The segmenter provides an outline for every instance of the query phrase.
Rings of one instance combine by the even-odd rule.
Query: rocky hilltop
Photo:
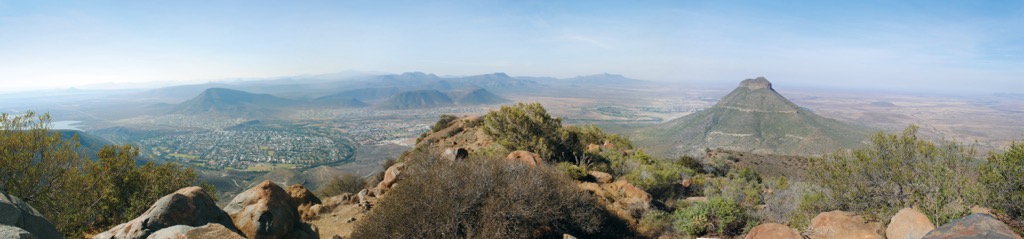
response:
[[[636,142],[656,153],[671,156],[685,154],[698,155],[708,148],[714,148],[770,154],[811,155],[829,153],[841,148],[854,148],[862,145],[861,141],[868,134],[865,129],[814,114],[811,110],[798,106],[774,90],[772,83],[763,77],[741,81],[739,86],[710,108],[693,114],[640,130],[633,135]]]

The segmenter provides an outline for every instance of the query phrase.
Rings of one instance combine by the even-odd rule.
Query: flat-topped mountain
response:
[[[867,133],[864,129],[817,115],[805,108],[800,107],[776,92],[769,81],[762,77],[742,81],[738,87],[712,107],[705,110],[641,130],[635,136],[639,144],[647,146],[653,151],[667,155],[696,154],[707,148],[722,148],[732,150],[779,154],[806,155],[829,153],[841,148],[851,148],[859,146]]]
[[[171,113],[190,114],[214,113],[236,115],[253,116],[264,115],[276,111],[276,108],[289,106],[296,103],[291,100],[277,97],[267,94],[255,94],[243,91],[224,88],[209,88],[197,96],[189,100],[175,106]]]

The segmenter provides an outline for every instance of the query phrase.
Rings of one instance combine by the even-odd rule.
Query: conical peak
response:
[[[771,83],[766,78],[762,77],[758,77],[754,79],[747,79],[742,81],[740,85],[742,87],[746,87],[750,89],[769,89],[773,90]]]

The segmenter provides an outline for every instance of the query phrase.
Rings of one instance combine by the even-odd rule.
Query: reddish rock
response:
[[[236,196],[224,209],[231,217],[238,229],[248,238],[264,238],[268,239],[287,238],[318,238],[316,231],[301,221],[297,209],[289,204],[290,195],[284,189],[270,181],[266,180],[254,187]]]
[[[289,197],[289,203],[291,206],[296,208],[302,220],[308,221],[313,219],[316,215],[317,211],[312,210],[311,207],[322,204],[321,200],[305,187],[297,184],[289,186],[288,190]]]
[[[108,239],[113,238],[124,239],[128,238],[137,239],[143,239],[162,229],[178,225],[182,225],[191,227],[204,226],[211,223],[220,225],[230,231],[237,233],[238,229],[234,225],[230,216],[218,207],[209,195],[199,187],[186,187],[159,199],[142,215],[128,222],[116,226],[105,232],[95,235],[94,239]]]
[[[602,146],[605,148],[606,148],[610,149],[615,147],[615,145],[609,142],[605,142]]]
[[[613,178],[610,174],[598,171],[589,171],[588,174],[592,176],[595,180],[596,182],[601,183],[608,183],[612,182]]]
[[[586,146],[586,151],[591,152],[600,152],[602,147],[596,144],[590,144]]]
[[[1021,237],[1013,232],[1008,226],[991,215],[975,213],[960,219],[958,219],[943,225],[927,233],[923,238],[928,239],[954,239],[979,238],[1002,239],[1021,239]]]
[[[379,197],[381,196],[393,187],[397,181],[398,177],[401,173],[401,172],[405,167],[404,163],[396,163],[385,170],[384,176],[382,181],[378,183],[376,187],[373,190],[373,195]]]
[[[752,228],[750,232],[743,238],[748,239],[802,239],[802,237],[798,231],[787,226],[782,224],[774,223],[765,223]]]
[[[992,215],[992,209],[985,207],[980,206],[978,205],[974,205],[969,209],[972,214],[977,213]]]
[[[543,164],[543,160],[541,158],[538,154],[527,151],[518,150],[510,153],[506,158],[507,160],[515,162],[519,162],[532,167]]]
[[[902,209],[892,217],[886,230],[886,235],[888,238],[909,239],[919,239],[935,228],[934,224],[929,220],[927,216],[915,209],[909,208]]]
[[[809,228],[810,235],[809,236],[810,239],[884,239],[879,233],[881,226],[873,223],[866,223],[863,218],[844,211],[832,211],[821,213],[811,220]]]
[[[689,188],[692,184],[692,180],[690,179],[685,179],[680,182],[680,184],[681,186]]]

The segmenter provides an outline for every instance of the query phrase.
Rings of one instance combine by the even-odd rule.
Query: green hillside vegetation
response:
[[[175,106],[171,113],[188,114],[218,113],[222,114],[256,116],[260,116],[272,114],[278,107],[286,107],[294,104],[294,101],[277,97],[267,94],[255,94],[243,91],[221,88],[209,88],[197,96]]]
[[[676,156],[687,154],[697,154],[707,148],[723,148],[731,150],[765,153],[799,155],[820,155],[829,153],[841,148],[855,148],[863,145],[862,140],[867,134],[866,130],[831,119],[822,117],[789,101],[773,89],[770,82],[763,78],[744,80],[739,87],[732,91],[711,108],[658,125],[641,130],[634,135],[639,145],[649,146],[651,151],[661,155]]]
[[[453,100],[445,94],[436,90],[417,90],[413,91],[409,91],[401,92],[393,96],[381,105],[380,108],[391,109],[408,109],[431,108],[441,107],[454,105]]]
[[[131,145],[105,145],[98,150],[95,162],[88,159],[77,135],[68,140],[62,140],[63,134],[49,129],[50,116],[29,112],[23,115],[0,114],[0,189],[20,198],[34,207],[55,225],[59,231],[71,238],[83,237],[83,233],[97,231],[138,216],[149,207],[150,203],[166,194],[187,186],[198,184],[194,170],[173,164],[157,165],[151,162],[138,166],[135,160],[140,151]],[[213,193],[213,188],[207,185],[206,189]]]

